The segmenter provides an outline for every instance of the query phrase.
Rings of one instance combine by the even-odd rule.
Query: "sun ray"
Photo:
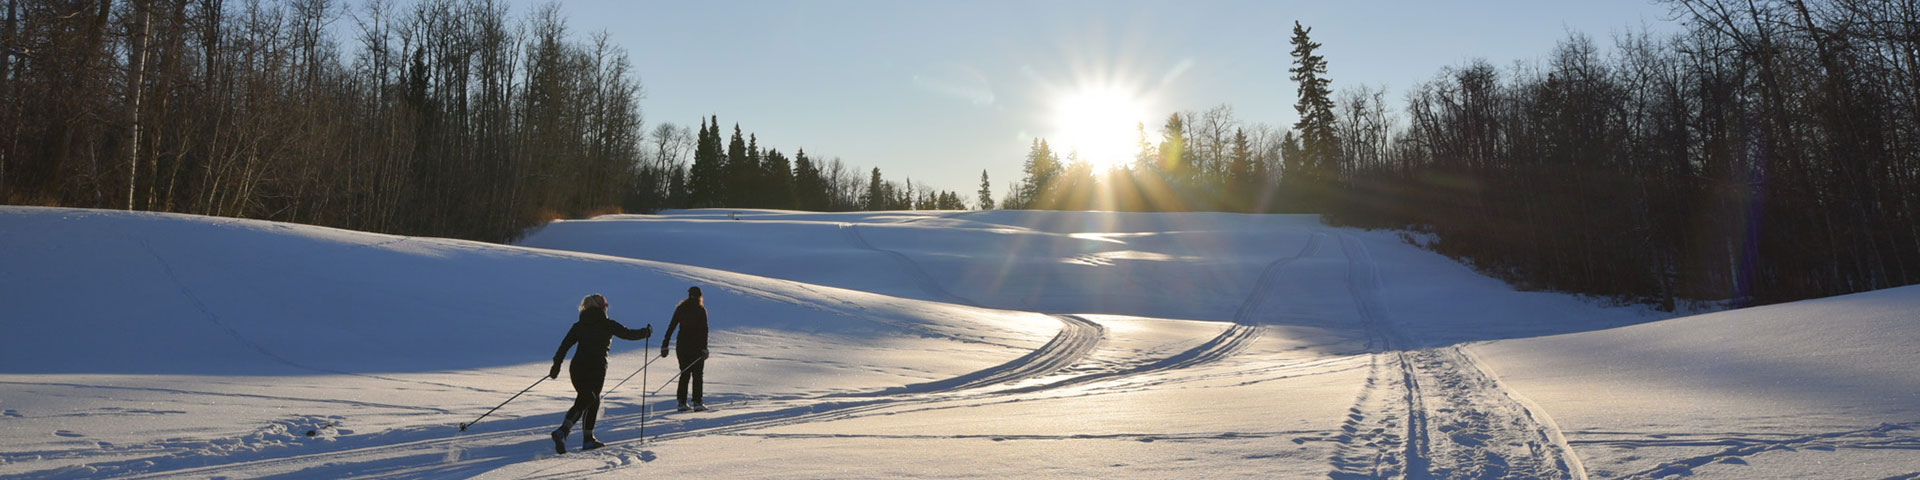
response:
[[[1054,127],[1061,150],[1078,153],[1080,158],[1089,162],[1098,170],[1127,167],[1137,153],[1137,129],[1147,116],[1145,102],[1132,90],[1115,85],[1084,86],[1060,93],[1054,101],[1053,110]]]

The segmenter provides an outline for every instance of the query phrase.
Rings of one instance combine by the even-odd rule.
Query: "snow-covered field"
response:
[[[1325,227],[1314,216],[1063,212],[894,212],[833,214],[742,210],[699,210],[557,222],[510,246],[209,217],[0,206],[0,477],[566,478],[700,475],[718,478],[1096,477],[1101,478],[1920,478],[1920,286],[1678,319],[1549,293],[1520,292],[1386,233]],[[565,379],[539,382],[583,295],[606,293],[620,322],[661,328],[688,285],[702,286],[716,331],[706,387],[713,413],[674,413],[668,359],[610,393],[598,433],[608,448],[555,456],[547,437],[574,396]],[[614,343],[610,387],[651,358],[655,341]],[[534,388],[463,433],[458,427],[532,384]]]

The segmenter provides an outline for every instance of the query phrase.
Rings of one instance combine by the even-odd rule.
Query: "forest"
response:
[[[1401,108],[1391,108],[1383,88],[1355,87],[1332,93],[1328,64],[1306,29],[1295,23],[1291,55],[1299,121],[1285,129],[1239,121],[1229,106],[1169,115],[1156,139],[1141,125],[1140,154],[1131,168],[1102,175],[1037,141],[1004,207],[1168,211],[1318,212],[1332,224],[1402,229],[1429,234],[1425,245],[1521,287],[1598,295],[1670,309],[1693,300],[1741,306],[1829,296],[1920,283],[1920,28],[1920,3],[1876,0],[1786,1],[1679,0],[1666,3],[1684,29],[1678,34],[1618,33],[1606,55],[1591,37],[1573,32],[1541,59],[1503,68],[1479,60],[1448,68],[1406,92]]]
[[[1276,126],[1240,120],[1230,105],[1170,114],[1157,126],[1142,125],[1133,164],[1105,172],[1033,138],[1020,179],[1003,187],[999,202],[986,170],[975,198],[883,178],[880,172],[796,147],[790,155],[712,114],[698,125],[646,124],[640,105],[646,94],[627,52],[602,34],[572,32],[559,6],[550,4],[516,16],[502,0],[341,1],[335,0],[6,0],[0,60],[0,198],[4,203],[160,211],[267,219],[390,233],[507,241],[550,219],[670,208],[749,207],[828,211],[979,208],[1323,213],[1329,224],[1409,230],[1408,237],[1523,288],[1587,293],[1672,308],[1687,302],[1772,303],[1920,283],[1920,59],[1920,3],[1894,0],[1671,0],[1664,2],[1682,28],[1676,34],[1617,33],[1606,44],[1573,32],[1539,58],[1503,67],[1479,60],[1449,67],[1393,99],[1383,86],[1332,87],[1338,60],[1321,56],[1308,26],[1293,23],[1289,50],[1266,60],[1291,63],[1292,77],[1272,87],[1296,91],[1295,124]]]
[[[506,241],[547,220],[612,212],[698,206],[800,207],[831,210],[962,207],[958,195],[882,180],[836,158],[812,158],[797,150],[791,164],[780,151],[742,142],[737,124],[730,146],[720,146],[718,118],[696,135],[672,122],[646,126],[640,104],[646,94],[627,52],[601,32],[582,36],[569,29],[560,5],[550,3],[517,17],[503,0],[375,0],[354,4],[333,0],[8,0],[0,43],[0,197],[5,203],[158,211],[266,219],[389,233]],[[756,193],[774,176],[795,178],[806,195],[764,199]]]

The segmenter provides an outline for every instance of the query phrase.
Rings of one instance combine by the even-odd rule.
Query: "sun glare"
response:
[[[1065,93],[1055,100],[1054,117],[1056,136],[1052,147],[1064,160],[1068,153],[1076,151],[1080,159],[1089,162],[1098,170],[1129,165],[1138,150],[1139,126],[1146,118],[1144,103],[1137,95],[1120,88],[1108,87],[1079,88]]]

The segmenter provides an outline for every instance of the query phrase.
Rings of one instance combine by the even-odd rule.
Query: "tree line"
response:
[[[1383,164],[1357,165],[1350,184],[1357,198],[1377,198],[1380,203],[1354,203],[1346,214],[1358,223],[1387,221],[1430,225],[1440,239],[1435,247],[1526,285],[1631,298],[1671,307],[1679,299],[1725,299],[1743,305],[1836,295],[1920,283],[1920,176],[1920,4],[1863,0],[1805,1],[1683,0],[1669,3],[1688,29],[1678,36],[1625,35],[1606,58],[1584,36],[1564,40],[1542,64],[1502,71],[1480,61],[1450,70],[1408,95],[1409,123]]]
[[[1,67],[0,194],[7,202],[174,212],[271,219],[372,231],[500,240],[541,219],[618,206],[629,164],[639,150],[642,89],[625,52],[600,33],[581,39],[571,33],[557,6],[547,5],[518,20],[497,0],[427,0],[407,6],[374,0],[353,9],[333,0],[227,2],[223,0],[8,1],[3,42],[8,54]],[[335,32],[352,32],[344,43]]]
[[[1543,59],[1502,69],[1481,60],[1450,68],[1406,93],[1403,109],[1390,108],[1383,88],[1327,89],[1326,64],[1303,26],[1295,25],[1292,55],[1300,121],[1288,129],[1238,122],[1229,106],[1168,116],[1155,143],[1141,126],[1140,156],[1131,168],[1100,175],[1068,154],[1065,162],[1041,140],[1032,144],[1022,181],[1012,187],[1004,208],[1091,208],[1156,211],[1322,212],[1330,223],[1407,229],[1434,234],[1428,246],[1519,286],[1602,295],[1672,308],[1686,300],[1726,301],[1736,305],[1772,303],[1920,283],[1920,128],[1920,4],[1869,0],[1674,0],[1667,3],[1686,28],[1674,36],[1622,33],[1605,56],[1591,38],[1573,33]]]
[[[380,232],[503,241],[549,219],[688,206],[752,206],[833,210],[876,208],[963,208],[956,194],[870,179],[835,158],[825,162],[796,151],[789,174],[773,172],[789,161],[781,151],[732,146],[717,155],[718,124],[703,128],[700,138],[671,123],[645,130],[640,105],[645,93],[628,55],[604,34],[576,35],[555,3],[516,17],[502,0],[371,0],[354,6],[337,0],[7,0],[0,30],[0,202],[159,211],[268,219]],[[721,186],[688,177],[716,172]]]
[[[810,157],[802,147],[790,157],[773,146],[762,149],[755,134],[743,132],[736,123],[729,138],[723,131],[717,115],[702,120],[698,132],[689,134],[685,128],[666,123],[655,128],[651,137],[655,152],[637,166],[628,211],[655,211],[667,208],[755,208],[827,211],[890,210],[963,210],[969,207],[955,192],[935,190],[924,185],[917,188],[909,177],[904,183],[885,180],[876,166],[868,177],[836,157],[829,159]]]

